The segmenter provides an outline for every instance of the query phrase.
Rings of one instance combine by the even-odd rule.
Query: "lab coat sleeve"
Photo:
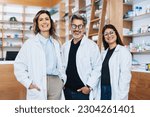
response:
[[[130,53],[125,47],[125,51],[122,51],[120,54],[120,72],[119,87],[119,96],[120,100],[126,100],[128,99],[128,95],[130,86],[131,76],[131,66],[132,58]]]
[[[62,71],[64,75],[63,79],[64,83],[65,84],[67,80],[66,69],[65,58],[66,60],[65,55],[65,45],[63,45],[61,50],[62,52],[61,56],[62,64]]]
[[[99,83],[100,79],[99,80],[101,73],[101,65],[102,63],[101,58],[100,51],[97,45],[95,45],[93,49],[90,49],[93,51],[90,52],[91,56],[90,60],[92,69],[91,72],[89,79],[88,77],[87,86],[88,84],[91,88],[95,89],[93,88],[97,87],[98,83]]]
[[[14,65],[14,73],[16,77],[17,80],[27,88],[29,88],[29,87],[32,82],[33,81],[29,78],[28,69],[28,61],[27,63],[28,59],[28,53],[29,55],[28,47],[29,49],[28,43],[25,43],[20,50],[15,60]]]

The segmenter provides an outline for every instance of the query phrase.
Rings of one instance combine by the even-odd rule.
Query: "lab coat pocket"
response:
[[[40,99],[40,94],[41,94],[39,90],[38,92],[38,90],[34,88],[35,89],[29,89],[28,92],[28,96],[27,96],[29,100],[33,100]]]

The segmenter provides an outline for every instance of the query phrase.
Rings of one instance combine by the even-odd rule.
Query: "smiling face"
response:
[[[42,34],[45,33],[49,33],[50,27],[51,29],[51,24],[49,16],[45,13],[44,13],[40,15],[38,19],[38,26],[40,30],[41,35]]]
[[[73,38],[78,40],[82,39],[83,36],[85,31],[85,27],[83,23],[83,20],[78,19],[74,19],[71,24],[71,30]]]
[[[118,44],[116,42],[117,38],[116,34],[114,30],[110,28],[107,28],[104,33],[104,37],[106,42],[108,43],[109,47],[114,47]]]

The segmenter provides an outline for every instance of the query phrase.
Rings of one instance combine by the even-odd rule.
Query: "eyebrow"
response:
[[[105,32],[103,33],[115,32],[114,30],[110,30],[109,32]]]
[[[77,25],[75,24],[70,24],[73,25]],[[81,25],[85,25],[83,24],[78,24]]]

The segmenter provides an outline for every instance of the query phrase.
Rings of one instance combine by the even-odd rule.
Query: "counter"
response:
[[[15,99],[20,100],[21,98],[21,100],[25,99],[26,91],[23,85],[19,83],[16,79],[14,75],[14,71],[13,66],[14,61],[0,61],[0,99],[3,99],[7,100],[11,99],[11,100]],[[130,85],[129,99],[132,100],[138,100],[142,99],[143,100],[150,100],[150,71],[146,71],[141,69],[132,69],[132,79]]]
[[[19,83],[16,79],[14,75],[14,70],[13,65],[14,61],[0,61],[0,100],[21,100],[25,99],[26,91],[23,85]]]
[[[147,71],[143,69],[132,69],[132,72],[137,72],[146,73],[150,73],[150,71]]]
[[[0,64],[14,64],[14,61],[0,61]]]
[[[145,72],[144,70],[144,72],[140,71],[141,72],[137,71],[132,71],[132,77],[130,85],[129,98],[131,100],[150,100],[150,74],[149,72]]]
[[[135,72],[148,73],[150,73],[150,71],[146,71],[145,68],[145,64],[140,64],[142,65],[132,65],[132,71]]]

